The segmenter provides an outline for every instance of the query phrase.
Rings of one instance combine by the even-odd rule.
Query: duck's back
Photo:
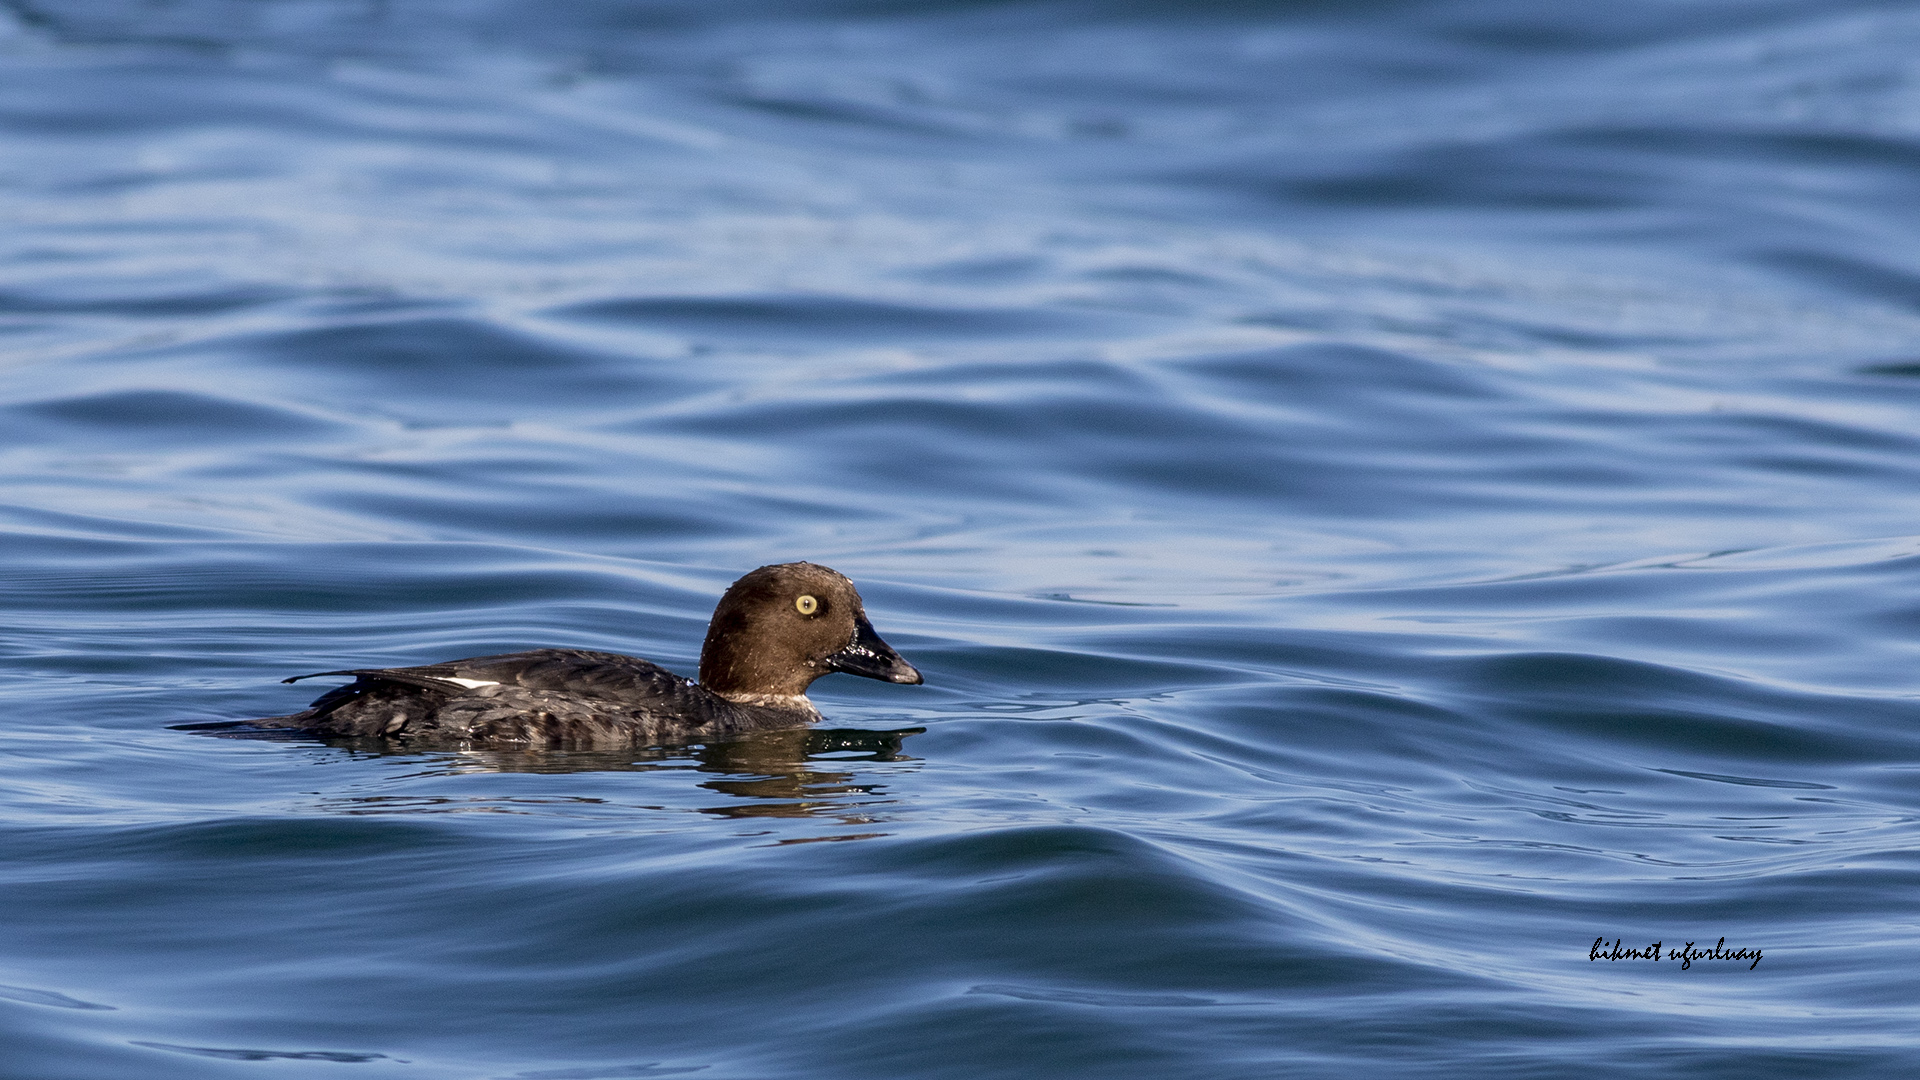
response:
[[[256,722],[263,725],[300,728],[322,734],[346,736],[403,736],[430,740],[525,745],[650,743],[804,722],[807,716],[784,717],[776,710],[734,704],[651,662],[626,655],[581,650],[543,649],[403,668],[332,671],[285,681],[328,675],[354,676],[356,681],[328,692],[301,713]]]

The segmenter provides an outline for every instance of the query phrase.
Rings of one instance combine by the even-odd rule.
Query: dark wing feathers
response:
[[[543,649],[519,653],[485,656],[405,668],[375,669],[347,669],[307,674],[284,679],[285,684],[325,676],[352,676],[364,682],[395,682],[444,692],[456,689],[445,680],[458,679],[593,696],[607,695],[624,696],[662,692],[690,682],[648,661],[618,654],[579,650]]]
[[[450,686],[444,681],[422,673],[424,669],[402,669],[353,669],[322,672],[292,677],[282,680],[283,683],[292,683],[312,678],[331,676],[354,676],[362,683],[395,682],[428,689],[449,690]]]
[[[643,659],[617,654],[582,650],[544,649],[527,652],[475,658],[409,670],[425,674],[491,681],[533,689],[585,694],[589,696],[651,694],[686,685],[689,681]]]
[[[774,717],[756,717],[658,665],[631,656],[582,650],[544,649],[405,668],[340,670],[300,676],[285,681],[324,676],[353,676],[356,682],[328,691],[304,713],[276,719],[323,733],[361,735],[407,734],[534,744],[651,740],[690,725],[725,730],[745,729],[779,721]],[[452,684],[451,678],[481,685]]]

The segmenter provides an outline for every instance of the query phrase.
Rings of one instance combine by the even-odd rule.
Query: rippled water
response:
[[[7,0],[0,33],[0,526],[7,576],[0,765],[0,1074],[25,1080],[240,1077],[1598,1077],[1909,1076],[1920,1062],[1913,989],[1920,656],[1920,7],[1892,2],[1629,0],[1594,8],[1487,0],[1259,4],[340,0]],[[313,695],[282,676],[557,644],[632,652],[690,673],[714,598],[746,568],[796,558],[828,563],[859,581],[879,631],[927,674],[925,688],[827,679],[821,729],[616,755],[209,738],[174,726],[291,711]],[[1591,959],[1600,940],[1763,951],[1761,961]]]

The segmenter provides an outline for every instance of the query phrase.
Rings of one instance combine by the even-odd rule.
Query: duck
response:
[[[355,679],[325,693],[300,712],[244,722],[252,728],[300,730],[322,736],[377,737],[407,741],[498,747],[653,745],[808,724],[823,717],[805,693],[814,681],[835,671],[908,686],[924,683],[921,673],[878,636],[851,579],[823,565],[799,562],[761,566],[734,581],[718,602],[701,651],[697,682],[643,659],[609,652],[556,648],[468,658],[412,667],[348,669],[293,676],[284,683],[334,676]]]

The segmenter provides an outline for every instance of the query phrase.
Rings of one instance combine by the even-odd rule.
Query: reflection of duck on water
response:
[[[701,656],[698,684],[634,656],[578,650],[545,649],[406,668],[352,669],[317,674],[355,676],[354,683],[327,692],[300,713],[245,722],[252,727],[302,730],[322,735],[398,737],[412,742],[490,746],[645,745],[799,726],[821,718],[805,693],[812,681],[836,671],[897,683],[919,684],[922,675],[876,635],[851,580],[826,567],[804,562],[761,567],[732,583],[715,610]]]
[[[903,738],[926,730],[917,727],[887,731],[851,729],[808,730],[804,729],[757,733],[699,750],[700,770],[729,774],[729,778],[704,781],[700,787],[752,801],[707,808],[703,812],[730,817],[807,817],[820,812],[843,813],[848,809],[846,798],[873,795],[877,785],[855,782],[855,773],[819,769],[818,755],[860,753],[859,757],[837,756],[830,761],[889,761],[911,760],[900,753]]]
[[[869,820],[850,800],[877,794],[878,784],[857,781],[855,772],[822,769],[819,755],[834,754],[824,764],[913,761],[901,752],[903,739],[927,729],[912,727],[888,730],[798,728],[750,733],[702,744],[625,749],[475,749],[455,751],[425,751],[382,737],[319,737],[329,745],[371,756],[401,756],[422,766],[419,776],[483,773],[682,772],[689,769],[719,776],[698,786],[742,801],[698,809],[703,813],[732,818],[836,816],[850,824]],[[371,795],[328,800],[327,809],[352,814],[434,813],[490,810],[511,812],[523,800],[465,796]],[[231,725],[223,732],[229,736],[310,739],[307,733],[234,731]],[[563,801],[600,805],[605,800],[575,796]],[[541,795],[526,801],[545,806],[556,800]]]

